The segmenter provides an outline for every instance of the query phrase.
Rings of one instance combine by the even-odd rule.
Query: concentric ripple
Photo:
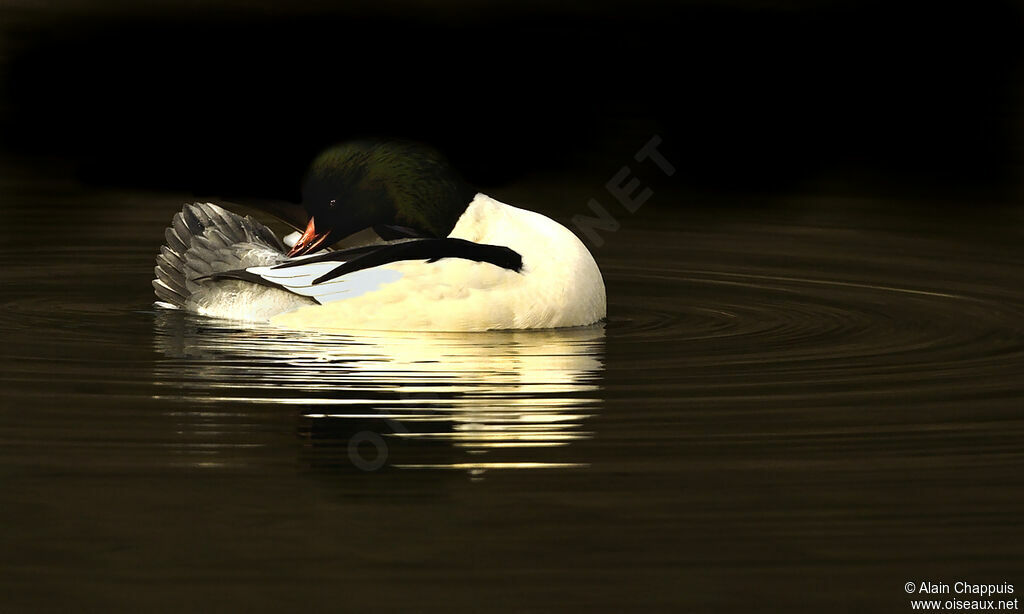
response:
[[[629,449],[638,431],[683,454],[744,453],[756,443],[765,464],[788,458],[836,463],[837,454],[854,460],[890,455],[1002,467],[1019,461],[1024,429],[1020,411],[1024,385],[1024,260],[1019,227],[993,228],[991,220],[967,219],[925,231],[879,213],[848,212],[851,220],[810,226],[775,210],[778,219],[739,224],[709,214],[679,222],[684,231],[639,230],[620,248],[609,238],[609,263],[603,266],[610,291],[605,398],[610,400],[594,430]],[[879,227],[863,233],[846,228],[868,223]],[[651,425],[674,424],[671,438]]]
[[[18,227],[7,249],[0,324],[9,341],[1,349],[8,388],[27,400],[43,394],[82,401],[82,395],[162,408],[184,432],[224,435],[240,414],[258,424],[274,411],[292,416],[309,461],[324,466],[453,468],[477,472],[494,468],[586,467],[602,455],[603,446],[655,424],[693,424],[693,443],[759,436],[766,416],[788,416],[787,429],[816,419],[821,427],[876,429],[886,422],[923,429],[936,414],[959,429],[979,421],[1021,431],[1015,412],[1024,391],[1024,261],[1017,227],[976,220],[923,230],[876,211],[838,210],[822,221],[805,211],[667,213],[631,219],[595,253],[607,281],[610,317],[605,325],[576,330],[455,334],[316,335],[241,325],[152,310],[149,282],[153,260],[169,210],[153,207],[119,219],[128,206],[123,201],[95,218],[103,232],[77,228],[52,247],[20,243]],[[231,445],[259,442],[260,433],[244,431],[231,438]]]
[[[928,289],[839,280],[689,269],[636,270],[626,267],[610,269],[610,277],[629,278],[630,283],[669,284],[683,297],[673,312],[670,305],[621,305],[619,321],[613,317],[611,334],[634,343],[674,343],[680,351],[658,357],[659,367],[673,365],[687,371],[728,369],[734,373],[815,374],[859,380],[862,384],[897,374],[909,379],[962,377],[970,380],[987,370],[1019,367],[1024,356],[1024,313],[1016,297],[952,292],[944,288]]]

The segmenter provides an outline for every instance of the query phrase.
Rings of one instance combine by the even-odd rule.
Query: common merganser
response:
[[[247,321],[265,321],[288,328],[319,330],[465,331],[567,327],[594,324],[606,316],[606,295],[602,275],[591,253],[569,229],[541,214],[505,204],[470,188],[436,151],[421,145],[403,142],[359,141],[333,147],[314,159],[303,186],[303,203],[309,218],[305,230],[290,251],[270,229],[248,216],[243,217],[210,203],[188,204],[174,217],[156,262],[154,286],[159,307],[184,310],[207,316]],[[377,244],[333,251],[322,251],[337,241],[370,227],[383,239]]]

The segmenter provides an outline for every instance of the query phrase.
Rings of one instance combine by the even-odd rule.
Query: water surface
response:
[[[238,325],[153,309],[149,281],[164,227],[185,196],[82,189],[57,183],[8,181],[3,187],[0,375],[5,395],[0,415],[0,585],[4,611],[380,610],[385,611],[908,611],[907,580],[1024,583],[1020,554],[1024,539],[1024,291],[1023,212],[1014,208],[962,209],[806,197],[768,205],[713,207],[659,195],[594,250],[608,284],[610,318],[602,325],[577,330],[456,334],[317,335]],[[587,202],[524,191],[509,196],[566,220]]]

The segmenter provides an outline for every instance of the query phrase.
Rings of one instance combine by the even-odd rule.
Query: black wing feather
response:
[[[314,280],[314,284],[322,283],[353,272],[394,262],[409,260],[425,260],[429,262],[435,262],[443,258],[458,258],[489,263],[520,273],[522,268],[522,256],[508,247],[474,243],[460,239],[446,238],[436,239],[414,240],[396,244],[355,248],[362,251],[353,258],[352,250],[347,250],[349,259],[328,273]],[[344,258],[345,252],[336,252],[328,255],[317,261],[325,261]]]

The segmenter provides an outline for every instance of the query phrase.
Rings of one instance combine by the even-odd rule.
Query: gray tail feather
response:
[[[264,225],[248,216],[243,217],[210,203],[185,204],[183,209],[173,217],[172,224],[165,231],[166,244],[161,247],[160,254],[156,256],[155,278],[152,283],[160,305],[169,308],[184,308],[189,297],[202,287],[198,279],[218,272],[273,263],[282,258],[286,249],[282,242]]]

